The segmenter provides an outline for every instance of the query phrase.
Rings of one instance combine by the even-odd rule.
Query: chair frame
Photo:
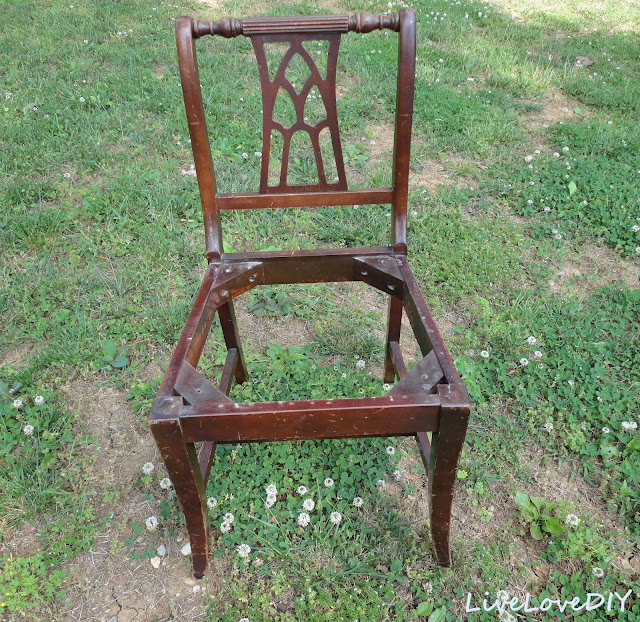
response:
[[[415,11],[406,9],[392,15],[375,16],[371,14],[233,19],[205,22],[186,17],[176,19],[176,37],[182,86],[203,211],[208,268],[150,413],[150,426],[183,509],[191,545],[194,577],[201,578],[207,566],[209,537],[205,488],[217,444],[377,436],[415,436],[428,474],[431,531],[438,564],[450,566],[449,532],[454,482],[470,413],[469,398],[407,261],[407,209],[410,145],[413,107],[416,37]],[[399,381],[382,397],[249,403],[234,403],[227,397],[233,382],[245,382],[247,376],[232,299],[259,285],[361,281],[389,295],[384,382]],[[400,33],[393,163],[393,187],[385,188],[348,189],[344,173],[335,104],[335,67],[340,35],[349,32],[365,33],[384,28]],[[227,37],[250,36],[257,56],[263,94],[263,157],[259,193],[225,194],[217,192],[198,74],[194,39],[207,34]],[[349,205],[392,204],[392,246],[378,247],[235,253],[223,253],[218,210]],[[272,120],[273,103],[279,87],[289,91],[285,77],[286,58],[271,82],[261,45],[273,41],[290,43],[289,58],[297,52],[303,57],[301,41],[329,40],[328,71],[323,80],[310,64],[311,76],[300,94],[291,94],[299,121],[286,129]],[[315,150],[319,184],[297,186],[287,185],[287,131],[307,130]],[[215,386],[196,369],[216,312],[219,316],[227,351],[219,385]],[[403,308],[407,314],[424,359],[408,372],[399,345]],[[313,83],[320,89],[328,118],[313,127],[301,122],[305,97]],[[271,129],[284,132],[281,180],[277,186],[267,185]],[[333,183],[326,179],[316,135],[324,127],[330,128],[339,180]],[[195,444],[203,442],[198,455]]]

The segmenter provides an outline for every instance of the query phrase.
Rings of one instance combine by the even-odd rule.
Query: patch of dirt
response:
[[[3,554],[6,556],[11,555],[16,558],[21,557],[27,557],[35,553],[39,546],[37,538],[37,527],[33,524],[29,522],[25,522],[18,528],[11,528],[4,533],[3,538]]]
[[[640,267],[639,263],[623,260],[613,251],[607,248],[594,245],[589,245],[584,247],[580,253],[572,253],[568,255],[564,263],[557,267],[556,277],[549,282],[552,293],[561,293],[570,289],[582,291],[586,294],[596,289],[619,282],[632,289],[640,288]]]
[[[22,367],[30,356],[34,353],[35,346],[31,343],[22,343],[12,346],[11,346],[0,353],[0,365],[6,365],[15,368]]]
[[[147,500],[138,483],[142,465],[148,461],[153,462],[159,476],[163,468],[151,434],[138,423],[139,416],[129,409],[124,392],[84,380],[74,380],[67,384],[63,391],[70,408],[92,438],[94,455],[90,479],[100,494],[106,492],[116,498],[112,501],[100,503],[100,496],[95,501],[98,515],[110,517],[94,546],[87,552],[76,557],[66,567],[74,584],[67,591],[72,604],[64,619],[76,621],[142,622],[149,620],[188,620],[203,617],[203,593],[206,589],[206,582],[197,582],[192,578],[189,560],[179,552],[186,539],[186,533],[170,538],[143,532],[133,544],[132,550],[128,551],[123,539],[132,535],[131,523],[143,524],[150,515],[160,516],[159,495]],[[143,554],[150,544],[155,548],[164,543],[167,551],[158,569],[152,567],[148,558],[132,559],[132,553]],[[214,562],[210,575],[215,576]]]
[[[555,124],[560,121],[569,120],[575,117],[575,108],[577,107],[587,112],[586,108],[580,101],[570,99],[557,90],[554,89],[547,92],[540,101],[530,100],[532,103],[536,103],[542,106],[542,111],[530,113],[524,116],[523,121],[526,126],[534,129],[545,128]]]

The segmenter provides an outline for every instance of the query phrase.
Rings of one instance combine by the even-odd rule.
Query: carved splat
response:
[[[340,33],[310,35],[296,34],[279,34],[255,35],[251,37],[258,64],[262,91],[263,113],[263,137],[260,193],[307,192],[315,191],[346,190],[347,184],[339,132],[336,104],[335,83],[337,58],[340,41]],[[304,169],[315,168],[306,180],[302,180],[301,171],[292,170],[292,159],[295,154],[300,162],[300,155],[292,153],[292,140],[295,135],[294,143],[305,144],[307,134],[311,145],[308,157],[314,160]],[[270,74],[264,46],[274,44],[288,45],[276,70]],[[308,49],[326,54],[326,70],[323,62],[321,72]],[[295,116],[282,114],[285,98],[289,97]],[[331,156],[329,160],[326,139],[321,148],[320,137],[321,132],[330,136]],[[272,143],[272,136],[282,135],[282,150]],[[316,50],[311,44],[318,41],[327,43]],[[300,71],[305,64],[308,71]]]

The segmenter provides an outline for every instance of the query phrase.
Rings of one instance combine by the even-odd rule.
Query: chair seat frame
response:
[[[194,576],[201,579],[207,566],[209,543],[206,485],[211,469],[217,444],[378,436],[415,436],[428,474],[430,526],[437,560],[443,566],[451,565],[449,534],[454,482],[470,413],[469,398],[408,263],[406,252],[406,208],[408,188],[408,165],[415,64],[415,13],[409,9],[390,16],[361,15],[233,19],[207,23],[179,17],[176,27],[181,76],[204,215],[208,268],[150,413],[151,429],[181,504],[190,538]],[[347,31],[366,32],[387,27],[400,32],[398,87],[394,157],[394,187],[373,189],[333,189],[321,182],[319,187],[291,188],[282,183],[272,192],[263,183],[259,194],[217,194],[197,75],[194,39],[205,34],[258,36],[342,33]],[[233,381],[244,382],[247,377],[232,300],[255,287],[263,285],[360,281],[388,295],[389,303],[384,382],[399,381],[382,397],[300,400],[254,403],[233,403],[228,397]],[[361,204],[390,203],[393,207],[392,246],[243,253],[222,253],[218,209],[228,209]],[[226,360],[217,386],[196,369],[216,314],[221,325],[227,349]],[[402,311],[406,313],[424,359],[408,372],[399,346]],[[198,454],[195,443],[202,443]]]

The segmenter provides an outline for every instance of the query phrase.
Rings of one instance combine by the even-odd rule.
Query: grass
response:
[[[208,492],[214,533],[231,512],[235,523],[218,539],[207,589],[193,613],[211,620],[286,620],[497,619],[495,612],[464,612],[468,592],[478,604],[484,592],[565,599],[638,587],[638,452],[640,184],[637,128],[640,12],[632,3],[597,6],[581,0],[555,3],[418,1],[418,55],[409,226],[411,263],[473,397],[474,411],[458,476],[452,570],[436,567],[427,528],[422,465],[410,438],[226,447],[219,450]],[[181,13],[204,16],[314,13],[315,3],[254,4],[233,0],[213,10],[202,3],[165,4],[100,2],[23,4],[8,0],[3,4],[0,193],[0,523],[0,607],[8,619],[61,619],[78,613],[87,597],[109,608],[97,586],[104,582],[117,598],[131,563],[148,563],[160,543],[176,542],[185,530],[172,489],[161,488],[162,469],[142,475],[143,458],[121,439],[143,438],[142,453],[154,460],[145,416],[189,310],[205,266],[202,221],[175,57],[171,19]],[[236,400],[379,394],[385,300],[345,287],[311,286],[254,290],[241,312],[253,382],[233,389]],[[244,38],[198,42],[201,76],[219,188],[224,192],[256,190],[259,167],[261,102],[251,45]],[[342,138],[348,173],[362,185],[387,185],[382,132],[392,121],[396,48],[393,34],[343,37],[338,78]],[[383,206],[227,213],[222,217],[227,251],[388,243],[389,218]],[[177,604],[150,596],[134,604],[151,620],[179,615]],[[635,620],[640,606],[633,594],[625,612],[584,611],[584,620]],[[223,355],[218,329],[207,347],[201,367],[215,375]],[[385,11],[388,5],[342,0],[327,11]],[[88,550],[106,543],[107,574],[98,579]],[[586,267],[578,279],[558,284],[558,268],[569,262]],[[189,570],[180,556],[167,573],[180,585]],[[285,348],[263,340],[268,327],[287,337]],[[305,498],[315,501],[306,528],[298,522]],[[311,170],[302,152],[292,167],[299,177]],[[123,466],[117,478],[100,475],[114,459]],[[612,274],[594,271],[593,248]],[[143,523],[153,513],[161,524],[152,534]],[[270,483],[278,488],[275,503],[264,506]],[[161,589],[151,568],[140,580]],[[536,612],[529,619],[552,620],[561,614]],[[246,560],[235,552],[242,543],[252,547]],[[579,55],[594,60],[593,66],[574,66]]]

